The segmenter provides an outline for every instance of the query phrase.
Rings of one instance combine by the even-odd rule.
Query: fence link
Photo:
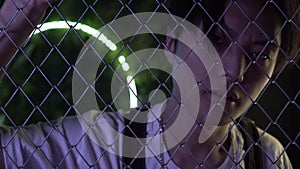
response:
[[[71,161],[77,159],[79,168],[142,168],[142,166],[157,163],[139,158],[117,156],[116,160],[101,153],[94,147],[90,151],[96,158],[87,157],[81,146],[87,142],[87,134],[72,130],[72,126],[77,129],[75,124],[71,124],[69,132],[66,125],[72,117],[76,117],[76,104],[73,99],[72,79],[77,70],[76,65],[84,47],[89,45],[88,40],[102,27],[124,16],[131,15],[135,16],[142,12],[161,12],[167,14],[176,14],[200,27],[219,53],[221,60],[231,68],[235,66],[233,61],[228,61],[228,55],[238,51],[243,64],[239,69],[243,69],[236,77],[225,67],[226,80],[234,82],[228,85],[228,90],[236,88],[251,107],[244,108],[245,112],[238,118],[225,108],[225,115],[232,122],[232,126],[241,126],[241,120],[247,117],[253,119],[262,130],[257,140],[252,140],[241,159],[231,156],[230,149],[232,143],[221,143],[215,138],[211,151],[219,147],[237,167],[245,167],[242,161],[248,158],[246,154],[250,154],[253,146],[263,149],[262,141],[267,132],[276,137],[281,143],[283,148],[273,162],[275,163],[287,153],[294,168],[299,168],[300,164],[297,158],[300,152],[300,128],[298,124],[300,98],[299,61],[299,37],[299,5],[288,12],[289,7],[283,8],[284,1],[254,1],[261,4],[260,9],[247,7],[251,2],[245,4],[238,0],[219,2],[211,3],[206,0],[182,2],[172,7],[172,1],[162,0],[129,1],[121,0],[58,0],[49,7],[45,15],[25,42],[15,52],[6,69],[2,69],[4,76],[0,83],[0,116],[1,132],[13,131],[7,140],[4,133],[1,137],[2,144],[0,148],[4,154],[5,164],[14,168],[30,168],[31,159],[35,159],[38,153],[45,162],[44,166],[55,168],[72,168]],[[123,39],[119,43],[113,41],[113,36],[118,38],[118,31],[129,31],[127,26],[116,29],[108,27],[105,29],[112,29],[111,33],[98,32],[95,43],[100,43],[109,50],[101,59],[94,84],[97,101],[100,110],[120,115],[115,104],[117,99],[121,98],[120,93],[125,91],[128,95],[127,99],[121,101],[122,106],[133,108],[138,107],[133,118],[156,105],[156,97],[163,95],[167,98],[176,98],[177,95],[173,93],[176,88],[172,74],[156,69],[149,69],[151,55],[145,63],[139,63],[147,68],[136,75],[129,60],[129,55],[139,61],[138,51],[151,48],[155,53],[160,50],[176,51],[178,46],[184,46],[182,42],[174,40],[173,49],[167,36],[156,34],[151,28],[147,34],[136,34]],[[146,166],[152,168],[175,167],[170,164],[179,165],[184,161],[177,159],[184,156],[191,165],[187,168],[210,168],[212,152],[208,152],[206,156],[187,146],[202,124],[201,120],[195,119],[197,123],[184,139],[179,141],[177,147],[169,151],[169,156],[159,155],[152,157],[160,165]],[[119,130],[128,136],[139,138],[162,133],[163,129],[159,127],[150,134],[146,124],[134,122],[134,120],[120,120]],[[19,134],[30,145],[35,148],[28,151],[25,159],[18,161],[18,151],[10,148]],[[261,25],[272,25],[270,10],[274,17],[282,18],[280,27],[276,30],[274,39]],[[121,81],[121,75],[117,75],[118,83],[123,84],[124,89],[112,89],[112,79],[118,68],[126,75],[127,81]],[[276,49],[283,65],[274,68],[278,73],[272,76],[269,67],[274,61],[269,55],[278,55],[271,52]],[[262,86],[261,79],[266,79],[266,86],[255,96],[250,91],[256,91],[246,86],[255,82]],[[11,25],[19,15],[31,18],[24,11],[31,0],[27,0],[24,7],[19,7],[15,15],[10,20]],[[158,117],[159,124],[168,126],[176,116],[177,107],[171,110],[167,120],[162,123],[163,119]],[[201,77],[196,76],[198,85],[201,86],[203,81],[208,77],[209,70]],[[2,26],[0,33],[2,38],[10,35],[6,30],[10,24]],[[168,28],[178,37],[182,30],[175,28]],[[197,62],[184,57],[183,61],[190,66]],[[69,146],[67,151],[61,150],[60,141]],[[210,96],[213,92],[202,86],[205,94]],[[221,140],[233,136],[229,130]],[[295,33],[290,36],[290,32],[284,32],[290,26]],[[257,36],[259,40],[250,49],[249,44],[254,41]],[[238,17],[243,18],[248,22],[235,22]],[[281,34],[282,41],[283,45],[275,39]],[[73,137],[79,138],[78,142],[71,142]],[[226,98],[232,100],[238,99],[231,95]],[[113,96],[110,90],[116,90],[117,95]],[[40,132],[38,125],[44,133],[39,135],[34,132]],[[178,54],[186,52],[185,46]],[[268,154],[268,150],[262,150],[262,154]],[[164,94],[160,92],[155,93],[156,89],[162,90]],[[49,146],[52,150],[47,150],[43,147]],[[201,27],[200,16],[204,20]],[[146,151],[147,147],[136,154]],[[288,52],[290,46],[297,46],[293,48]],[[58,161],[53,156],[61,157]],[[242,126],[240,131],[247,130]],[[169,62],[165,61],[167,65],[172,66]],[[151,114],[157,117],[155,113],[150,111]],[[256,18],[251,18],[254,12]],[[18,4],[14,2],[16,9]],[[255,28],[256,33],[251,32]],[[4,16],[1,12],[2,21]],[[13,2],[16,0],[5,0]],[[194,48],[190,46],[189,50]]]

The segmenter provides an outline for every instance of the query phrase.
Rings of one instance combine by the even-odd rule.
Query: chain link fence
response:
[[[3,128],[12,128],[16,130],[9,139],[13,141],[19,131],[24,133],[25,137],[29,140],[39,139],[36,133],[26,133],[26,129],[31,127],[48,124],[51,132],[41,140],[41,145],[35,145],[35,141],[28,143],[36,147],[21,164],[13,155],[8,157],[10,162],[14,164],[15,168],[25,168],[31,157],[42,152],[43,156],[52,168],[60,168],[69,167],[67,161],[72,159],[69,154],[76,151],[74,159],[81,158],[87,168],[115,168],[115,165],[107,165],[103,163],[109,163],[103,153],[98,154],[91,150],[98,157],[93,161],[85,160],[86,156],[80,153],[80,143],[69,143],[69,151],[58,161],[52,161],[54,154],[46,154],[61,151],[43,151],[43,146],[48,144],[51,139],[52,130],[60,131],[60,125],[70,117],[76,116],[76,109],[72,97],[72,76],[76,71],[75,64],[82,49],[99,28],[124,16],[136,14],[142,12],[162,12],[168,14],[174,14],[174,9],[181,9],[177,15],[192,22],[197,21],[197,15],[204,16],[205,24],[203,30],[204,34],[210,39],[222,58],[226,58],[226,52],[230,52],[233,45],[237,45],[246,59],[244,69],[235,84],[240,87],[246,97],[253,103],[239,119],[235,120],[234,124],[239,125],[240,119],[251,117],[263,131],[258,140],[267,132],[276,137],[283,146],[283,150],[274,163],[286,152],[294,168],[300,168],[298,157],[300,153],[300,126],[298,121],[300,106],[300,82],[299,49],[299,41],[295,36],[299,35],[299,6],[295,7],[291,14],[282,8],[284,1],[265,1],[260,9],[244,10],[245,6],[240,5],[240,1],[225,1],[223,5],[211,4],[206,1],[189,1],[171,8],[171,0],[147,0],[143,1],[131,0],[58,0],[48,8],[46,13],[40,24],[36,26],[33,32],[14,55],[8,66],[0,83],[0,122]],[[135,34],[116,43],[111,40],[113,35],[101,33],[95,38],[109,49],[108,53],[102,57],[94,84],[97,101],[100,110],[118,114],[118,110],[114,104],[117,98],[111,95],[112,79],[118,67],[127,75],[127,82],[123,82],[129,94],[129,98],[121,103],[132,108],[141,107],[137,113],[142,113],[142,109],[151,107],[153,97],[150,93],[156,89],[162,90],[166,98],[174,98],[175,96],[172,92],[175,87],[172,76],[164,71],[149,68],[135,75],[131,64],[126,58],[133,54],[138,60],[137,51],[148,48],[173,50],[168,44],[164,35],[159,35],[150,30],[148,34]],[[287,39],[290,43],[284,42],[289,46],[283,46],[275,42],[275,46],[281,59],[281,67],[276,67],[277,74],[272,76],[259,63],[259,59],[253,59],[248,50],[244,48],[243,36],[247,36],[247,32],[252,22],[263,38],[269,37],[258,21],[258,17],[251,20],[249,14],[253,11],[263,16],[268,9],[269,4],[283,20],[278,32],[289,38],[289,32],[284,32],[287,27],[291,27],[293,31],[298,33],[293,35],[294,39]],[[224,23],[227,16],[242,17],[230,12],[232,8],[238,8],[249,20],[235,38]],[[210,166],[204,162],[209,159],[210,153],[201,162],[188,146],[179,148],[162,164],[160,156],[155,156],[155,160],[159,161],[161,168],[166,167],[169,162],[176,158],[176,152],[184,152],[190,160],[196,164],[194,168],[206,168]],[[268,80],[265,86],[255,100],[247,91],[247,88],[239,82],[242,78],[257,81],[266,76]],[[123,132],[127,135],[133,137],[144,137],[146,125],[125,120]],[[133,158],[117,157],[120,168],[141,168],[145,162],[139,158]],[[262,76],[252,77],[247,76],[247,71],[252,71],[249,65],[257,63],[256,74],[263,74]],[[15,142],[9,140],[6,145],[2,143],[0,149],[4,152],[8,152],[9,145]],[[261,45],[264,51],[271,50],[268,43],[273,43],[274,39],[269,38],[267,43]],[[59,139],[68,140],[68,134],[61,132]],[[229,151],[225,144],[221,146],[225,153],[230,156]],[[230,157],[231,160],[236,160],[236,166],[242,167],[242,162]],[[251,147],[255,145],[254,140],[245,154],[251,152]],[[296,46],[291,53],[287,52],[290,46]],[[225,110],[225,114],[229,114],[231,120],[236,119]],[[176,41],[175,46],[181,46],[180,42]],[[185,139],[178,145],[185,145]],[[126,31],[127,27],[121,27],[122,31]],[[160,130],[156,130],[153,134],[159,134]],[[84,140],[86,134],[79,136]],[[219,39],[227,39],[228,43],[223,41]],[[4,35],[4,27],[0,33]],[[22,7],[18,12],[22,13]],[[235,77],[229,77],[231,81]],[[177,113],[171,113],[174,117]],[[242,156],[242,160],[247,156]]]

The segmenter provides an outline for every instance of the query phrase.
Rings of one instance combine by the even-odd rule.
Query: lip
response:
[[[209,90],[209,93],[213,95],[215,95],[219,97],[220,97],[224,96],[226,92],[219,90],[212,90],[214,91]]]
[[[206,92],[209,96],[213,96],[211,95],[216,96],[220,99],[224,98],[226,95],[226,91],[218,90],[207,90]]]
[[[227,93],[226,100],[231,102],[240,103],[240,98],[237,94],[237,93],[233,91],[230,91]]]
[[[213,95],[221,98],[223,97],[224,99],[224,94],[226,94],[226,101],[231,102],[233,102],[239,104],[241,99],[237,93],[237,92],[232,89],[229,91],[227,93],[221,90],[210,90],[203,86],[201,86],[205,89],[202,91],[207,91],[204,93],[206,93],[211,96]]]

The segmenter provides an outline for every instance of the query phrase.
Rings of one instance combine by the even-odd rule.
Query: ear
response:
[[[165,50],[167,50],[174,53],[175,51],[175,39],[172,37],[167,37],[165,42],[167,49]]]
[[[177,41],[172,37],[168,36],[165,41],[166,46],[164,50],[164,53],[170,63],[172,64],[174,61],[175,47],[176,49],[175,45],[175,41]]]

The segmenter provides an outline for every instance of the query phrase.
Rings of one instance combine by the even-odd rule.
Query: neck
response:
[[[174,147],[169,150],[169,153],[175,163],[182,168],[194,168],[198,165],[205,161],[205,168],[216,168],[223,163],[227,156],[226,149],[229,150],[230,142],[228,138],[228,131],[230,124],[222,126],[217,126],[211,137],[201,144],[198,140],[201,132],[203,128],[196,124],[186,137],[180,142],[184,144],[182,144]],[[166,112],[173,112],[176,104],[177,106],[177,101],[174,99],[170,99],[168,104],[166,108]],[[167,123],[167,127],[173,123],[176,117],[175,113],[170,119],[170,124]]]
[[[230,142],[226,135],[226,131],[228,130],[228,126],[219,126],[216,130],[212,137],[205,142],[200,144],[197,140],[202,129],[198,129],[185,141],[184,146],[177,146],[171,149],[169,152],[173,159],[176,164],[182,168],[194,168],[198,165],[204,162],[205,168],[217,168],[223,163],[227,156],[225,149],[228,151],[229,149]]]

